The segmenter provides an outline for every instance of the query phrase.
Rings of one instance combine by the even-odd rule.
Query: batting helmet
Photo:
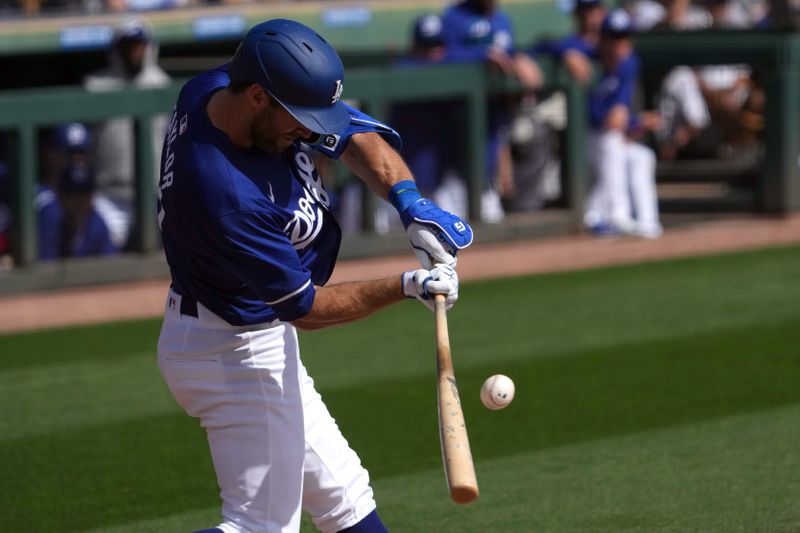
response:
[[[317,134],[340,133],[349,123],[349,112],[340,100],[343,88],[344,72],[342,62],[334,48],[312,29],[296,21],[281,19],[274,19],[254,26],[247,34],[228,65],[229,77],[234,81],[250,81],[258,84],[294,116],[304,126]]]

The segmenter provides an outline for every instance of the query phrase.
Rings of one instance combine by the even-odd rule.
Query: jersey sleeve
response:
[[[311,280],[311,272],[303,266],[292,244],[280,228],[280,223],[270,213],[236,212],[219,218],[213,239],[220,248],[219,253],[228,260],[226,267],[232,269],[247,285],[252,291],[270,307],[281,320],[290,321],[303,317],[311,310],[316,290]]]
[[[315,141],[307,144],[323,154],[333,159],[338,159],[345,150],[352,136],[357,133],[374,132],[379,134],[394,148],[399,151],[402,145],[402,141],[399,133],[389,126],[346,104],[350,114],[350,125],[340,134],[320,135]]]
[[[618,75],[620,82],[619,89],[615,94],[613,104],[622,104],[631,109],[638,76],[639,66],[637,56],[632,56],[622,64],[619,70]]]

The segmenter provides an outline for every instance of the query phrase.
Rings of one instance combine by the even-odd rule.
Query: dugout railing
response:
[[[144,256],[158,251],[160,244],[155,218],[155,168],[152,131],[149,125],[152,116],[171,111],[181,83],[177,82],[166,88],[143,90],[128,89],[92,94],[79,87],[63,87],[0,92],[0,130],[9,138],[11,174],[14,178],[12,210],[14,214],[13,247],[14,271],[0,277],[0,293],[14,289],[15,273],[37,271],[45,273],[43,285],[51,287],[66,281],[62,268],[37,264],[37,224],[33,201],[39,177],[39,131],[70,121],[94,123],[122,115],[134,119],[136,126],[136,199],[135,218],[138,222],[132,250]],[[377,118],[384,118],[392,104],[415,101],[458,100],[465,102],[465,131],[459,132],[466,143],[464,153],[469,154],[464,163],[468,185],[470,219],[480,220],[480,193],[484,178],[484,143],[486,127],[486,102],[490,95],[504,93],[514,94],[522,90],[518,83],[490,71],[484,65],[462,64],[397,69],[393,68],[359,68],[348,71],[346,97],[353,100]],[[583,90],[571,83],[567,75],[559,69],[545,68],[550,88],[566,91],[569,122],[563,169],[566,204],[575,207],[581,205],[586,181],[585,157],[585,95]],[[87,272],[94,270],[93,263],[103,264],[104,259],[71,261],[84,264]],[[375,208],[375,199],[365,194],[365,211]],[[574,210],[575,218],[567,224],[577,224],[578,211]]]
[[[164,273],[155,218],[155,165],[150,127],[143,127],[153,115],[170,111],[181,83],[161,89],[90,93],[75,87],[67,87],[0,92],[0,128],[11,140],[11,174],[14,178],[14,270],[0,277],[0,292],[58,286],[66,281],[63,266],[37,265],[36,226],[33,198],[38,178],[38,130],[69,121],[98,122],[121,114],[133,117],[137,124],[136,143],[138,164],[136,217],[140,222],[133,249],[138,253],[131,262],[156,256],[159,273]],[[765,75],[766,107],[765,156],[758,175],[755,207],[759,212],[780,214],[800,210],[800,34],[739,32],[735,33],[693,33],[644,35],[637,38],[637,46],[645,68],[739,62],[757,65]],[[370,113],[383,118],[391,104],[413,100],[460,99],[466,103],[466,175],[470,183],[470,218],[479,220],[479,194],[483,178],[484,150],[477,148],[482,146],[486,125],[486,99],[492,93],[518,93],[521,87],[479,65],[448,65],[410,69],[361,68],[349,70],[346,96],[358,101]],[[572,226],[577,227],[588,180],[585,164],[586,136],[585,92],[571,82],[561,69],[547,67],[548,90],[563,90],[566,95],[568,123],[564,136],[563,188]],[[103,260],[59,261],[58,264],[77,263],[85,274],[74,283],[88,283],[96,272],[107,269]],[[134,265],[118,278],[152,275],[152,268],[139,272]],[[26,273],[45,273],[21,283],[18,275]]]

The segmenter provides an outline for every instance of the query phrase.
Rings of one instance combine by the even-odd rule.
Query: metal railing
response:
[[[134,119],[136,126],[136,219],[140,222],[133,247],[136,251],[145,253],[158,249],[158,237],[155,222],[154,161],[152,131],[148,124],[153,115],[170,112],[182,83],[177,82],[165,88],[141,90],[126,89],[112,92],[90,93],[81,88],[64,87],[0,93],[0,130],[10,131],[14,140],[17,184],[13,210],[16,214],[14,260],[18,266],[30,265],[36,261],[37,231],[33,200],[39,173],[37,166],[39,148],[37,138],[37,129],[71,121],[98,122],[123,114]],[[393,103],[449,99],[466,101],[466,176],[468,184],[470,218],[480,219],[480,193],[483,188],[486,126],[486,102],[491,94],[520,92],[522,88],[516,82],[490,72],[482,65],[462,64],[406,68],[356,69],[348,72],[346,97],[358,101],[364,109],[377,118],[384,118]],[[583,91],[569,82],[568,76],[554,69],[548,77],[567,92],[569,121],[565,183],[569,184],[567,195],[569,206],[580,206],[586,179],[583,158],[585,143],[585,105]]]

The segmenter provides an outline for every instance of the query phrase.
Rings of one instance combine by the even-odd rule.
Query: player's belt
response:
[[[182,296],[180,306],[180,314],[190,316],[198,319],[198,309],[196,300],[193,299],[187,296]]]

